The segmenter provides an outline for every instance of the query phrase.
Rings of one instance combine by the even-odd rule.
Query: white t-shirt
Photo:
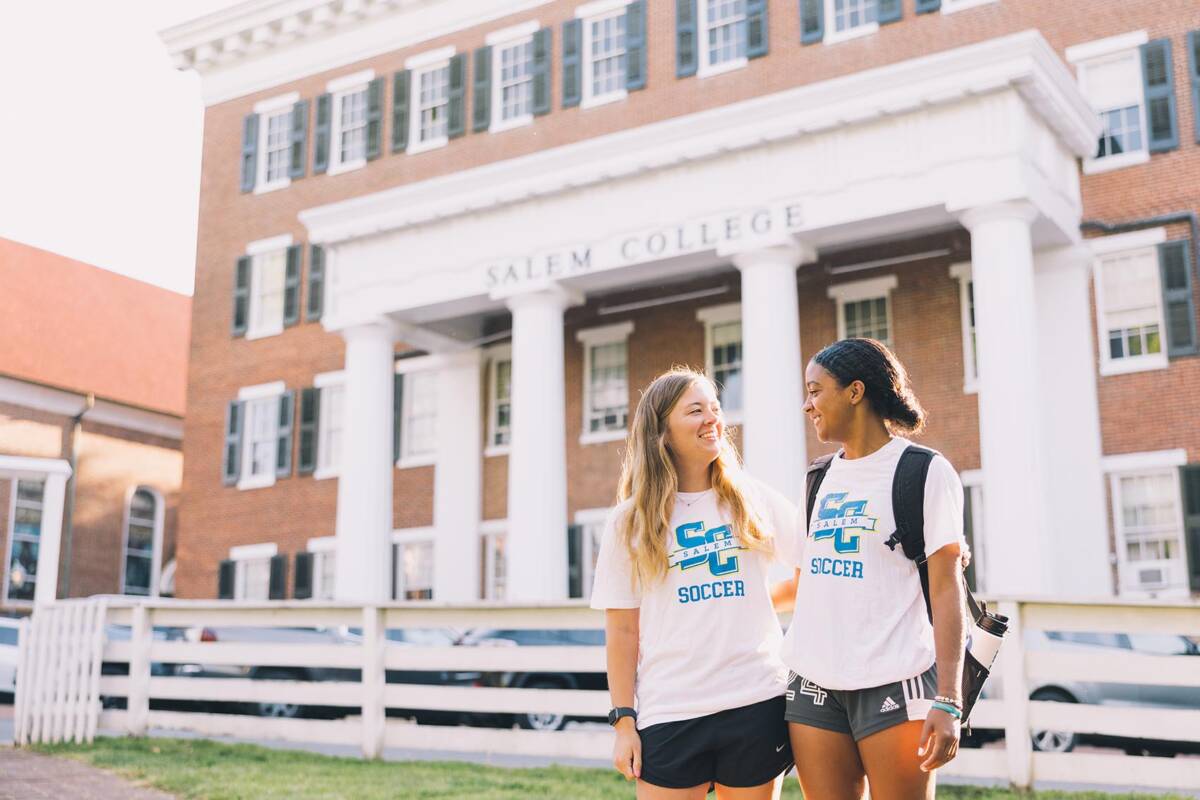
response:
[[[910,678],[928,669],[935,661],[933,630],[927,614],[916,563],[905,556],[900,545],[893,551],[884,544],[896,529],[892,505],[893,476],[901,454],[911,443],[897,437],[875,452],[857,459],[834,458],[818,492],[812,515],[800,544],[799,574],[795,611],[784,641],[783,658],[790,669],[826,689],[853,690],[873,687]],[[926,481],[924,503],[924,537],[927,556],[957,541],[965,551],[963,535],[963,488],[951,464],[939,454],[932,459]]]
[[[768,569],[773,559],[788,566],[796,562],[796,509],[783,495],[755,481],[746,494],[757,510],[766,534],[774,536],[774,555],[743,549],[728,525],[728,516],[719,508],[715,491],[677,494],[668,534],[669,569],[665,579],[648,589],[633,585],[631,560],[617,532],[617,521],[631,508],[630,500],[617,505],[607,521],[597,562],[591,606],[598,609],[639,608],[639,654],[635,687],[638,729],[661,723],[699,717],[767,700],[786,692],[787,670],[779,655],[783,635],[771,602]]]

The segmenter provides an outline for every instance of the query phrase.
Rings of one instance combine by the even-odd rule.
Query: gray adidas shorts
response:
[[[790,673],[786,696],[785,717],[787,721],[851,735],[856,741],[898,724],[913,720],[924,720],[936,695],[936,664],[921,674],[901,681],[859,690],[827,690],[795,673]]]

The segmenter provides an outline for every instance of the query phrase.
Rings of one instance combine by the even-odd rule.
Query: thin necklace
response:
[[[677,499],[685,505],[685,507],[690,507],[703,498],[711,489],[711,488],[696,494],[699,495],[689,502],[689,501],[683,498],[682,493],[677,492]]]

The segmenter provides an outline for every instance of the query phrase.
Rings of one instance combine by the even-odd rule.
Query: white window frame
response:
[[[254,112],[259,117],[258,130],[256,177],[254,193],[261,194],[290,187],[291,131],[291,116],[293,108],[300,99],[299,92],[293,92],[263,100],[255,104]],[[273,182],[267,182],[267,149],[269,118],[287,114],[287,140],[288,166],[283,177]]]
[[[494,542],[497,537],[504,537],[507,551],[508,519],[503,519],[483,520],[479,528],[481,540],[480,545],[480,561],[482,595],[481,600],[488,601],[505,602],[506,596],[496,597],[495,576],[495,562],[497,554]],[[506,562],[505,577],[507,588],[508,572]]]
[[[609,506],[577,510],[574,516],[574,524],[582,527],[581,540],[582,561],[581,582],[584,599],[590,598],[594,577],[595,564],[588,555],[593,553],[598,554],[600,542],[607,520],[612,510]]]
[[[877,33],[880,29],[878,21],[861,24],[841,32],[836,31],[836,0],[823,0],[824,6],[825,34],[823,42],[828,45],[834,44],[867,36]],[[877,1],[877,17],[878,15],[878,0]]]
[[[411,71],[410,84],[410,92],[409,131],[407,153],[411,155],[447,146],[449,139],[448,134],[425,141],[421,141],[421,119],[422,113],[420,97],[420,80],[423,75],[442,69],[449,69],[450,61],[456,54],[456,49],[453,45],[441,48],[414,56],[405,61],[405,68]],[[447,115],[449,112],[449,98],[447,98]]]
[[[343,162],[341,158],[341,138],[342,132],[341,101],[344,96],[362,91],[369,92],[369,84],[375,77],[374,69],[368,69],[329,81],[325,91],[330,94],[331,107],[329,156],[326,174],[331,176],[362,168],[366,163],[366,144],[363,157]],[[365,113],[369,114],[369,95],[366,100],[368,108]]]
[[[581,88],[581,108],[591,108],[627,99],[628,93],[623,82],[619,89],[598,95],[593,93],[591,76],[593,57],[590,29],[593,24],[625,15],[630,0],[598,0],[576,8],[575,17],[581,21],[581,51],[580,56],[582,83]],[[628,45],[623,53],[628,59]],[[626,77],[628,74],[628,64],[626,64]]]
[[[1144,87],[1144,79],[1139,47],[1149,41],[1147,30],[1139,30],[1066,48],[1065,59],[1076,68],[1077,81],[1083,96],[1088,97],[1087,80],[1088,69],[1109,60],[1132,55],[1138,74],[1138,83]],[[1083,174],[1096,174],[1139,164],[1147,163],[1150,159],[1147,105],[1143,87],[1139,101],[1142,135],[1142,146],[1141,150],[1100,158],[1090,156],[1082,159]]]
[[[484,452],[485,458],[510,454],[510,444],[497,444],[496,439],[498,420],[498,398],[497,367],[500,362],[507,361],[512,362],[512,351],[511,344],[504,344],[488,348],[485,355],[487,374],[487,411],[488,415],[487,434],[487,441]],[[510,421],[511,419],[511,384],[510,386]]]
[[[437,456],[436,449],[425,453],[413,453],[408,449],[411,438],[408,434],[410,407],[412,396],[408,386],[404,386],[401,407],[400,423],[401,427],[399,460],[395,463],[398,469],[428,466],[435,464]],[[407,376],[419,373],[427,375],[435,384],[435,392],[438,381],[438,359],[435,355],[401,360],[395,362],[395,372],[403,376],[407,382]],[[437,422],[435,417],[435,430]],[[435,432],[435,442],[437,437]]]
[[[898,280],[895,274],[857,281],[837,284],[829,287],[827,291],[829,297],[836,301],[837,335],[839,340],[847,337],[844,309],[846,304],[870,300],[884,299],[887,318],[889,336],[885,343],[890,348],[894,346],[895,338],[895,323],[891,298],[891,293],[897,289]]]
[[[965,470],[960,473],[960,479],[965,493],[970,495],[972,537],[971,550],[971,559],[975,569],[976,591],[981,594],[985,593],[987,584],[985,569],[987,554],[986,532],[984,528],[985,520],[983,508],[985,500],[982,468],[973,470]]]
[[[283,332],[286,301],[287,257],[287,249],[293,245],[294,241],[290,233],[250,242],[246,247],[245,255],[250,257],[250,277],[248,289],[247,314],[245,339],[252,340],[278,335]],[[283,301],[280,305],[280,312],[278,322],[255,324],[259,314],[259,297],[262,280],[263,258],[282,252],[283,261]]]
[[[331,554],[336,558],[337,544],[336,536],[308,538],[306,551],[313,554],[311,578],[311,595],[310,599],[320,601],[330,601],[336,599],[336,586],[325,586],[323,561]]]
[[[718,0],[701,0],[697,5],[698,16],[697,23],[697,77],[704,78],[715,76],[743,68],[748,64],[748,57],[744,55],[740,57],[714,65],[709,63],[709,51],[707,41],[708,34],[710,29],[707,23],[709,4]],[[745,20],[743,20],[743,30],[745,30]]]
[[[628,422],[634,410],[627,401],[626,425],[618,430],[589,432],[589,419],[591,388],[592,349],[598,346],[619,343],[623,343],[626,348],[626,375],[627,387],[629,382],[629,361],[628,340],[634,329],[634,324],[631,320],[610,325],[577,331],[577,339],[583,346],[584,353],[582,382],[583,398],[580,444],[586,445],[624,440],[628,433]]]
[[[240,446],[240,462],[238,470],[239,479],[236,487],[240,490],[248,490],[273,486],[276,479],[274,466],[277,462],[278,452],[272,456],[272,467],[267,474],[254,477],[250,475],[250,463],[253,455],[252,448],[248,446],[249,414],[249,402],[274,399],[275,452],[278,447],[278,408],[279,398],[287,391],[283,380],[274,382],[239,388],[237,400],[242,403],[242,432]]]
[[[436,598],[436,543],[435,539],[436,529],[431,527],[412,528],[392,530],[391,541],[393,549],[393,564],[394,570],[393,579],[394,593],[393,600],[398,602],[415,603],[429,602]],[[434,571],[431,577],[429,588],[431,595],[429,599],[419,598],[403,598],[403,593],[406,589],[402,563],[401,552],[398,548],[415,544],[429,544],[433,547]]]
[[[270,559],[278,554],[278,545],[274,543],[261,543],[231,547],[229,551],[229,557],[235,564],[234,587],[234,600],[248,600],[256,602],[260,602],[259,598],[247,598],[244,593],[245,571],[247,562],[267,561],[268,566],[266,595],[263,600],[269,599],[270,589],[270,574],[269,569]]]
[[[32,608],[36,599],[36,590],[38,575],[34,577],[35,600],[29,600],[9,598],[11,565],[15,540],[15,521],[18,492],[18,482],[22,480],[34,483],[40,482],[43,486],[43,498],[41,502],[42,521],[39,525],[38,544],[40,556],[42,541],[42,535],[44,527],[45,494],[46,474],[39,477],[22,478],[14,475],[9,481],[10,487],[10,501],[8,511],[7,545],[3,567],[3,593],[0,597],[0,605],[12,608]]]
[[[950,14],[998,2],[998,0],[942,0],[941,7],[942,14]]]
[[[127,489],[124,507],[120,575],[120,594],[126,594],[126,563],[129,547],[129,528],[131,520],[131,505],[136,492],[145,491],[153,497],[155,505],[152,533],[150,583],[147,597],[156,598],[160,596],[161,564],[165,513],[163,496],[157,489],[146,485],[138,485]]]
[[[492,117],[488,133],[497,133],[532,124],[533,120],[532,105],[533,82],[535,78],[531,74],[530,103],[530,112],[507,120],[502,120],[501,52],[503,50],[528,43],[532,45],[534,34],[541,28],[537,20],[530,21],[488,34],[485,43],[492,47],[491,92],[491,105]]]
[[[713,330],[715,326],[737,322],[742,323],[742,309],[740,303],[727,303],[697,310],[696,319],[704,325],[705,335],[705,366],[706,374],[716,381],[715,366],[713,360]],[[741,424],[744,417],[744,402],[745,398],[743,393],[743,408],[729,409],[722,401],[722,410],[727,424]],[[745,358],[744,326],[742,339],[743,357],[742,373],[744,387],[745,368],[744,364]]]
[[[978,383],[976,343],[971,335],[974,329],[972,322],[973,267],[971,262],[961,262],[952,265],[949,269],[949,275],[958,282],[962,336],[962,350],[964,366],[964,381],[963,388],[964,394],[976,394],[978,390]]]
[[[341,453],[333,453],[333,448],[329,446],[327,440],[328,432],[331,428],[331,405],[327,401],[326,390],[339,389],[343,394],[343,409],[345,405],[344,401],[345,383],[344,371],[335,371],[314,375],[313,384],[320,394],[318,426],[317,459],[313,474],[315,481],[338,477],[340,473]],[[341,429],[344,435],[344,419]]]
[[[1187,554],[1184,540],[1186,536],[1183,514],[1183,499],[1178,470],[1187,463],[1187,451],[1181,448],[1171,450],[1150,451],[1109,456],[1104,456],[1101,461],[1102,470],[1108,475],[1111,505],[1115,559],[1118,573],[1117,588],[1118,596],[1129,598],[1190,597],[1187,573]],[[1133,568],[1128,561],[1126,543],[1123,527],[1122,501],[1120,484],[1123,477],[1168,476],[1176,511],[1178,537],[1175,542],[1176,557],[1170,560],[1180,562],[1183,576],[1182,584],[1174,588],[1135,590],[1125,588],[1128,571]]]
[[[1158,261],[1158,245],[1166,241],[1166,228],[1161,227],[1086,240],[1093,253],[1093,285],[1095,293],[1099,374],[1106,376],[1162,369],[1169,367],[1167,333],[1162,302],[1161,278],[1156,268],[1155,272],[1157,287],[1155,294],[1160,341],[1160,352],[1129,357],[1113,360],[1110,355],[1106,319],[1103,283],[1103,263],[1106,257],[1129,254],[1134,251],[1151,251],[1156,265]]]

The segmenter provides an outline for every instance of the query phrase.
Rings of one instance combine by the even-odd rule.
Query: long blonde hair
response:
[[[710,377],[689,368],[676,366],[656,378],[643,392],[637,405],[627,443],[618,491],[618,501],[632,501],[617,528],[634,567],[634,579],[646,588],[664,579],[668,571],[669,527],[678,489],[678,478],[667,444],[669,415],[685,391],[695,383],[704,382],[716,389]],[[719,504],[730,516],[733,530],[744,548],[770,552],[774,542],[765,532],[759,515],[746,497],[746,480],[735,445],[726,428],[721,437],[719,454],[710,466],[710,476]]]

